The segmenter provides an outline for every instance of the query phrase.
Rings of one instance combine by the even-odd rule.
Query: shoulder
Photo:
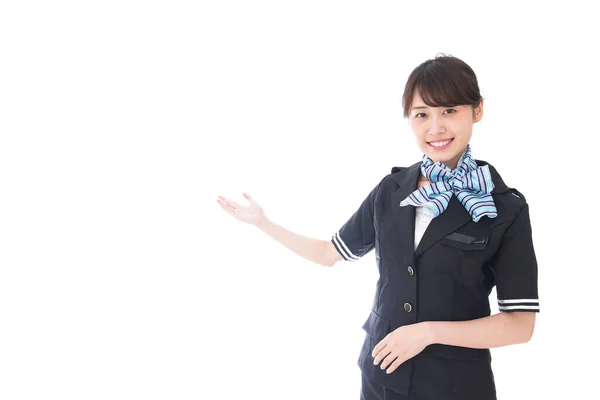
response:
[[[416,167],[418,163],[411,166],[393,166],[382,182],[386,187],[392,190],[396,188],[401,185],[410,174],[411,168]]]
[[[393,166],[385,176],[381,180],[377,186],[379,192],[385,194],[389,194],[399,188],[398,187],[411,180],[412,177],[416,178],[420,164],[420,162],[409,166]]]
[[[519,191],[515,188],[513,188],[509,187],[509,190],[512,195],[522,200],[524,201],[522,202],[526,202],[525,196]]]
[[[503,215],[508,220],[515,220],[528,206],[528,204],[525,196],[521,191],[514,187],[507,186],[504,192],[493,195],[494,202],[496,203],[497,210],[499,215]]]
[[[505,191],[501,193],[494,195],[494,198],[500,199],[504,202],[513,207],[520,208],[524,207],[527,203],[525,195],[520,191],[516,188],[512,187],[507,187]]]
[[[408,167],[394,166],[389,173],[383,175],[383,176],[373,189],[372,193],[378,197],[382,194],[386,194],[390,192],[395,190],[399,185],[398,183]]]
[[[395,166],[391,168],[390,172],[384,175],[379,184],[379,186],[380,186],[387,183],[391,181],[395,181],[396,179],[404,174],[409,167],[399,166]]]
[[[503,215],[510,220],[516,218],[527,205],[526,197],[521,191],[514,187],[507,185],[500,174],[493,165],[483,160],[476,160],[478,166],[487,166],[491,175],[492,180],[494,184],[494,188],[492,194],[494,201],[498,210],[499,215]]]

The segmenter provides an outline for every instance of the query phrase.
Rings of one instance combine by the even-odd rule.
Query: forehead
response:
[[[420,95],[418,91],[419,90],[416,90],[413,95],[412,100],[412,104],[413,106],[418,104],[419,105],[425,105],[425,104]]]
[[[416,90],[414,94],[412,99],[412,103],[411,108],[418,107],[431,107],[427,105],[420,95],[418,90]]]
[[[454,105],[446,104],[436,105],[438,106],[433,105],[431,106],[425,103],[425,102],[420,95],[418,90],[416,90],[412,98],[411,110],[415,108],[423,109],[426,108],[431,108],[454,107],[463,107],[466,105]]]

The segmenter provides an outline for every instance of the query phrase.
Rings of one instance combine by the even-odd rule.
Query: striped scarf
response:
[[[447,209],[451,197],[454,193],[460,202],[471,215],[473,220],[477,223],[484,215],[494,219],[497,215],[497,211],[491,193],[494,187],[488,165],[480,167],[471,157],[470,144],[466,149],[461,158],[456,169],[452,170],[439,161],[435,163],[425,154],[421,166],[421,172],[432,184],[418,188],[405,199],[400,202],[400,206],[410,205],[415,206],[424,206],[424,211],[434,218],[438,216]]]

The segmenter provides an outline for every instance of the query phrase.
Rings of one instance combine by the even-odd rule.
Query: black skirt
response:
[[[476,361],[466,361],[437,358],[431,358],[423,354],[417,355],[413,360],[413,366],[410,387],[407,394],[399,393],[371,380],[361,371],[362,380],[360,394],[360,400],[497,400],[493,374],[491,367],[491,358],[488,352],[483,354],[485,355]]]
[[[360,395],[360,400],[429,400],[429,398],[421,396],[415,393],[410,393],[407,397],[400,394],[390,390],[379,384],[368,380],[366,376],[361,372],[362,380]]]

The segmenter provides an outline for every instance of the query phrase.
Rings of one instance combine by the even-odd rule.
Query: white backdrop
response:
[[[493,163],[508,184],[522,191],[529,202],[539,267],[540,312],[531,342],[492,350],[499,399],[593,398],[598,360],[596,285],[598,279],[596,194],[597,96],[599,87],[594,38],[600,34],[587,2],[515,2],[485,9],[482,2],[318,1],[120,1],[1,2],[0,13],[0,399],[358,399],[360,373],[356,363],[377,278],[373,251],[356,263],[341,262],[331,269],[303,260],[253,227],[233,220],[215,201],[220,194],[246,204],[241,192],[252,194],[273,221],[304,235],[327,240],[350,217],[370,190],[394,166],[408,166],[421,158],[399,103],[405,82],[413,68],[442,51],[460,57],[475,69],[485,101],[484,119],[474,127],[473,156]]]

